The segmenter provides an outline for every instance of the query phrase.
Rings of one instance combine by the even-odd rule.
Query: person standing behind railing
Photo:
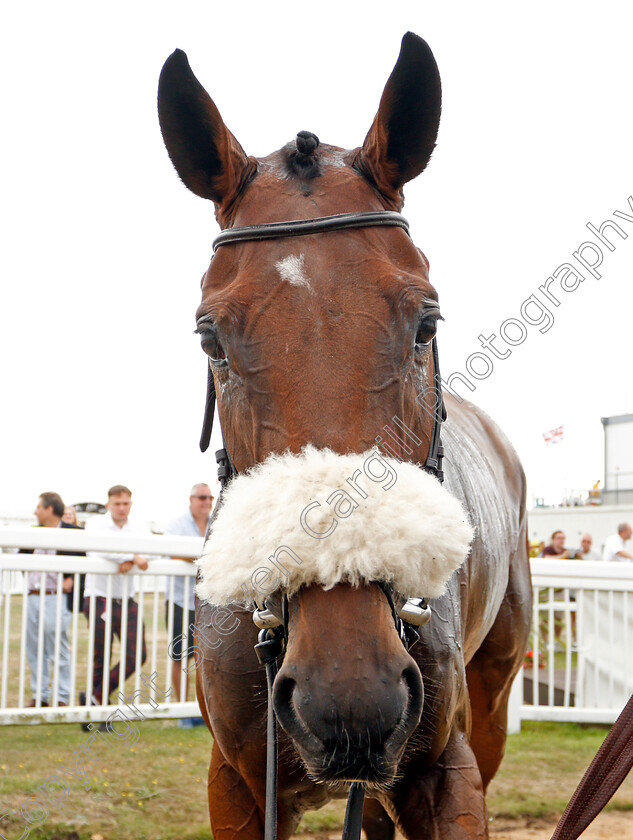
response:
[[[176,699],[181,700],[181,686],[182,660],[194,657],[193,639],[190,629],[194,625],[195,613],[195,576],[174,578],[173,595],[173,614],[172,637],[169,652],[172,659],[172,681],[176,691]],[[169,522],[165,530],[165,535],[205,537],[207,531],[213,500],[210,488],[207,484],[201,483],[193,486],[189,499],[190,504],[188,510],[181,516]],[[201,718],[184,718],[178,723],[184,728],[203,722]],[[168,581],[166,592],[166,622],[169,627],[170,599],[170,582]],[[189,686],[189,673],[186,673],[186,688],[183,699],[188,700]],[[194,558],[174,557],[187,562],[194,563]],[[187,591],[187,611],[185,614],[185,591]]]
[[[602,560],[602,558],[598,552],[592,548],[593,540],[592,536],[587,533],[582,535],[580,542],[580,549],[577,550],[574,556],[574,559],[579,559],[594,562],[598,562]]]
[[[55,655],[56,620],[57,610],[57,573],[46,573],[44,582],[43,637],[41,672],[41,706],[48,706],[51,698],[49,683],[51,675],[50,664]],[[40,595],[43,572],[30,571],[28,576],[27,625],[27,656],[31,673],[31,691],[33,696],[27,707],[36,707],[38,660],[38,643],[40,624]],[[62,588],[67,597],[62,598],[58,656],[59,662],[58,706],[68,706],[70,687],[70,649],[68,633],[72,610],[73,575],[64,575]],[[76,528],[79,526],[63,523],[64,504],[60,495],[54,492],[41,493],[34,513],[40,527],[60,528]],[[33,554],[57,555],[56,549],[34,549]],[[83,556],[83,552],[63,551],[64,554]]]
[[[134,673],[136,662],[138,607],[135,597],[134,579],[128,580],[127,593],[127,628],[122,628],[122,597],[124,593],[124,575],[135,567],[144,570],[148,568],[148,561],[144,556],[125,553],[88,552],[88,557],[116,561],[119,565],[118,576],[87,573],[85,583],[83,611],[89,622],[91,596],[95,596],[95,610],[93,652],[93,672],[92,703],[98,705],[109,698],[103,698],[103,679],[105,666],[110,669],[108,695],[119,688],[119,664],[110,668],[110,661],[105,663],[108,577],[111,581],[111,635],[116,634],[120,640],[123,631],[126,638],[125,679]],[[92,533],[130,535],[145,535],[150,533],[149,527],[129,521],[129,515],[132,504],[131,492],[125,485],[115,485],[108,490],[107,513],[93,517],[87,521],[85,530]],[[145,627],[143,623],[141,665],[146,661]],[[85,693],[81,692],[80,701],[85,704]]]
[[[603,556],[603,560],[607,562],[625,562],[629,563],[633,561],[633,554],[626,549],[626,543],[633,535],[633,530],[630,524],[626,523],[621,523],[618,527],[618,533],[607,538],[605,545]]]
[[[565,546],[566,537],[563,531],[557,530],[552,533],[551,538],[551,543],[542,550],[542,557],[548,559],[569,559],[571,555],[569,550]],[[555,650],[562,650],[561,638],[563,627],[563,613],[557,610],[554,614],[554,622]],[[554,600],[562,600],[564,589],[554,589]],[[572,613],[572,633],[574,639],[575,637],[575,613]],[[576,594],[570,593],[570,599],[574,600]],[[544,626],[544,632],[548,631]]]
[[[565,535],[563,531],[558,530],[553,532],[551,538],[551,543],[543,549],[542,554],[544,558],[549,557],[557,559],[568,559],[570,556],[570,552],[565,546]]]

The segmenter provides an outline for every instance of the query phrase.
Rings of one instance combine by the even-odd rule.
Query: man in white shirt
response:
[[[91,599],[93,595],[95,602],[95,614],[93,666],[93,703],[99,705],[110,697],[103,698],[103,685],[104,667],[111,664],[104,662],[108,584],[110,578],[111,612],[111,632],[121,640],[121,624],[123,596],[127,597],[127,614],[125,680],[135,671],[138,615],[138,606],[134,598],[135,592],[134,579],[125,579],[125,575],[136,566],[143,571],[148,568],[146,557],[124,553],[103,553],[89,552],[89,557],[114,561],[119,564],[118,575],[86,574],[83,611],[89,621]],[[132,504],[131,491],[124,485],[115,485],[108,490],[107,514],[90,518],[86,524],[86,530],[94,533],[127,535],[136,534],[150,534],[149,527],[129,522],[129,515]],[[110,668],[108,694],[119,688],[119,663]],[[145,629],[143,624],[141,664],[146,660]]]
[[[168,650],[172,659],[172,681],[175,688],[175,697],[180,700],[181,692],[181,662],[184,657],[188,659],[194,656],[192,633],[189,628],[194,625],[195,611],[195,576],[189,577],[174,577],[173,602],[173,620],[172,639]],[[165,530],[166,535],[205,537],[210,517],[213,500],[210,488],[207,484],[201,483],[193,486],[189,499],[190,504],[188,510],[181,516],[169,522]],[[166,620],[169,625],[171,583],[168,579],[166,591]],[[181,557],[176,558],[193,564],[193,559]],[[187,689],[184,699],[188,698],[189,676],[187,673]],[[185,613],[185,592],[187,603]]]
[[[610,536],[606,541],[603,556],[604,562],[633,562],[633,554],[626,549],[626,542],[630,539],[633,534],[633,530],[629,523],[621,523],[618,527],[618,534]]]

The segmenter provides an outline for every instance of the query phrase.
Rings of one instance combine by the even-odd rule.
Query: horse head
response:
[[[348,229],[329,229],[265,239],[221,237],[203,281],[196,325],[213,374],[224,439],[239,474],[277,454],[301,455],[306,446],[340,455],[370,453],[376,445],[394,460],[423,465],[429,454],[437,410],[433,342],[440,313],[437,293],[429,282],[427,261],[400,224],[374,225]],[[349,214],[402,210],[402,186],[423,171],[434,148],[440,116],[441,93],[439,74],[431,51],[423,40],[408,32],[383,93],[377,114],[361,147],[349,151],[322,142],[306,130],[281,149],[260,160],[247,155],[222,120],[217,107],[191,71],[185,54],[177,50],[164,65],[159,86],[159,115],[164,140],[174,166],[188,189],[214,203],[217,220],[224,231]],[[405,743],[420,719],[423,691],[419,668],[404,647],[394,620],[394,606],[378,575],[355,568],[327,581],[311,572],[299,578],[287,601],[288,644],[273,695],[280,723],[294,741],[311,775],[322,781],[361,779],[380,786],[392,781]],[[252,500],[264,524],[269,524],[280,485],[268,484],[268,492]],[[309,526],[321,537],[332,524],[324,502]],[[372,516],[358,517],[351,554],[371,530]],[[374,540],[367,550],[381,567],[381,543]],[[339,519],[347,518],[342,506],[361,502],[337,499]],[[246,527],[244,522],[228,534],[228,541]],[[410,516],[425,516],[422,504]]]
[[[377,435],[394,415],[401,417],[423,442],[414,445],[413,461],[423,462],[433,420],[415,401],[433,375],[430,346],[440,314],[435,290],[428,281],[428,262],[400,227],[371,227],[287,239],[241,242],[219,248],[202,280],[202,301],[197,313],[198,330],[215,376],[219,412],[228,450],[239,473],[275,452],[298,452],[307,443],[341,452],[362,452],[375,445]],[[223,122],[218,109],[192,73],[184,53],[176,50],[163,67],[159,90],[159,117],[168,152],[183,182],[197,195],[212,200],[222,229],[327,216],[341,213],[402,208],[402,185],[425,168],[434,146],[440,113],[440,85],[436,64],[426,43],[409,33],[382,97],[378,113],[361,148],[349,151],[321,143],[304,131],[282,149],[260,160],[248,156]],[[401,444],[396,454],[407,455]]]

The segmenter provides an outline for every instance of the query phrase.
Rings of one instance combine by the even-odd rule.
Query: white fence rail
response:
[[[186,700],[187,672],[194,673],[195,659],[179,658],[180,694],[176,699],[172,686],[174,663],[174,622],[173,596],[175,576],[189,578],[195,574],[195,565],[165,557],[198,557],[203,539],[181,537],[100,535],[66,529],[39,528],[5,529],[0,532],[0,724],[53,721],[102,721],[132,699],[139,710],[148,717],[180,717],[200,714],[196,702]],[[532,561],[533,601],[533,626],[527,664],[515,683],[510,717],[516,722],[522,719],[612,723],[633,691],[633,564],[540,559]],[[88,572],[107,575],[110,582],[118,572],[118,563],[92,557],[13,553],[16,547],[27,549],[139,553],[149,557],[148,571],[123,576],[124,591],[119,605],[112,597],[105,598],[105,609],[97,616],[95,596],[88,598],[84,615],[79,600],[79,576]],[[118,625],[112,614],[120,607],[118,694],[114,703],[109,703],[111,673],[103,667],[102,703],[84,706],[79,703],[80,690],[90,698],[93,692],[95,626],[98,621],[105,621],[105,664],[110,661],[112,636]],[[47,695],[44,632],[47,606],[54,622],[54,652],[52,657],[50,705],[41,705]],[[56,595],[45,595],[43,582],[38,593],[28,595],[28,571],[52,572],[57,575]],[[129,611],[138,613],[133,674],[126,675]],[[73,575],[72,610],[66,611],[61,587],[64,573]],[[69,674],[68,705],[59,706],[63,666]],[[63,623],[67,623],[70,663],[61,661]],[[37,645],[27,645],[29,611],[37,629]],[[187,615],[193,604],[184,602],[183,633],[187,633]],[[148,665],[142,662],[142,638],[145,631]],[[126,597],[135,582],[137,590],[135,600]],[[35,692],[30,691],[31,672],[35,672]],[[166,594],[159,588],[163,580],[167,581]],[[27,707],[33,693],[37,705]],[[171,604],[164,613],[165,594]],[[191,645],[190,638],[180,644]]]
[[[98,722],[111,718],[116,711],[132,705],[145,717],[188,717],[200,715],[197,701],[188,701],[188,676],[194,684],[195,659],[188,614],[194,605],[185,584],[182,614],[182,636],[175,633],[174,585],[177,577],[186,583],[196,574],[195,564],[170,558],[195,558],[201,553],[203,538],[160,536],[101,535],[72,529],[34,528],[20,529],[0,528],[0,724],[54,721]],[[44,553],[16,553],[16,549],[139,554],[148,557],[148,571],[119,575],[119,564],[111,560]],[[81,577],[87,573],[105,575],[107,597],[100,599],[93,595],[80,604]],[[29,572],[41,572],[39,590],[29,590]],[[62,591],[64,576],[73,575],[72,596]],[[180,671],[180,695],[176,697],[172,682],[175,669]],[[122,582],[121,598],[112,598],[112,581]],[[118,641],[119,664],[111,668],[115,635]],[[98,667],[103,671],[103,680],[93,680]],[[80,702],[80,692],[85,692],[87,706]],[[167,596],[168,608],[161,606]]]
[[[633,564],[537,559],[532,561],[533,605],[533,624],[530,650],[523,673],[517,678],[523,682],[523,698],[520,691],[514,692],[515,714],[522,719],[609,723],[614,721],[633,692],[633,595]]]

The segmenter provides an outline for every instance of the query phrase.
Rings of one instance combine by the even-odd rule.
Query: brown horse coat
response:
[[[471,556],[449,581],[446,593],[432,602],[433,618],[409,655],[399,639],[384,592],[373,582],[355,588],[343,582],[327,592],[317,586],[304,587],[289,600],[288,644],[275,685],[275,707],[281,723],[279,809],[279,838],[289,837],[303,812],[343,793],[352,778],[366,780],[370,794],[364,821],[369,840],[392,838],[394,821],[407,838],[486,838],[485,790],[501,761],[505,740],[506,708],[511,683],[521,664],[529,627],[530,585],[526,551],[524,475],[513,449],[489,418],[469,404],[447,399],[448,419],[443,430],[447,487],[465,504],[476,530]],[[394,446],[396,456],[422,465],[428,455],[433,406],[420,400],[435,377],[429,345],[439,316],[438,296],[428,280],[428,261],[400,228],[367,228],[264,242],[246,242],[220,247],[203,279],[197,329],[213,370],[225,440],[239,472],[264,460],[271,452],[298,451],[308,443],[342,453],[368,451],[395,416],[410,430],[410,436]],[[435,144],[440,110],[440,77],[428,45],[409,32],[382,97],[378,112],[362,147],[349,151],[322,144],[307,132],[265,159],[249,158],[223,122],[217,108],[191,72],[184,53],[178,51],[164,64],[159,91],[160,126],[171,158],[187,187],[213,202],[222,228],[366,210],[401,209],[403,184],[423,171]],[[197,623],[202,661],[197,673],[198,701],[215,738],[209,774],[209,805],[214,838],[262,838],[265,782],[265,677],[252,652],[257,632],[247,611],[197,603]]]

